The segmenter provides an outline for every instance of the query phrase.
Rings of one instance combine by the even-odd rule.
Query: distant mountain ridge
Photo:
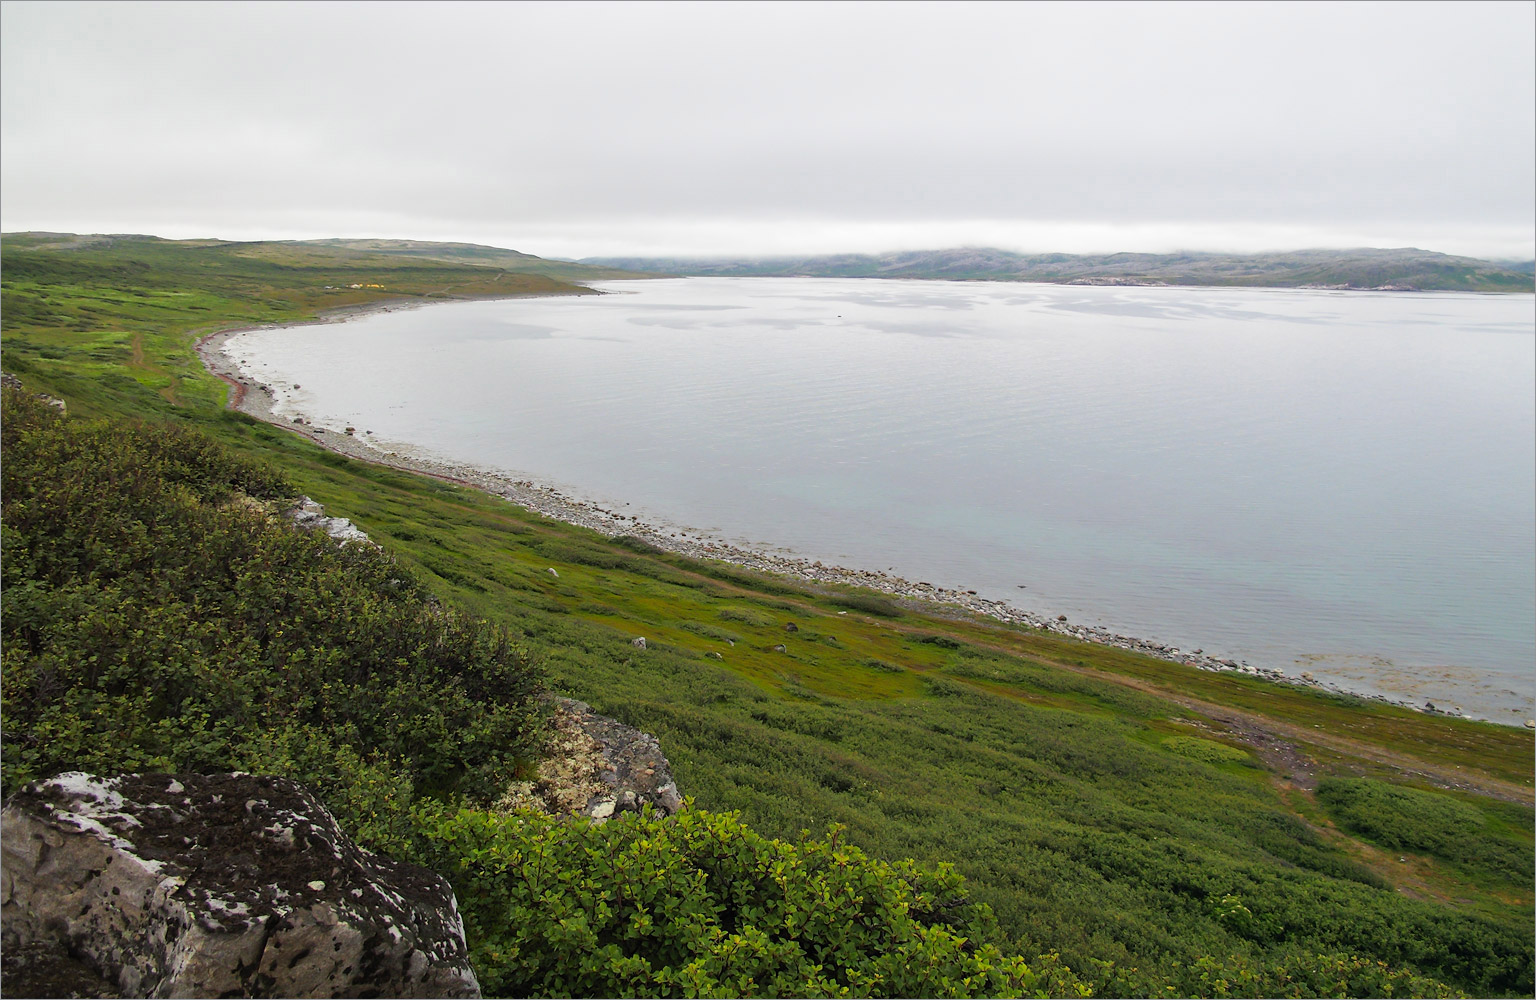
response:
[[[585,257],[580,263],[651,273],[696,276],[794,276],[1014,281],[1083,284],[1281,287],[1308,287],[1416,291],[1443,290],[1494,292],[1532,292],[1531,268],[1416,249],[1319,249],[1253,254],[1186,252],[1166,254],[1120,253],[1103,255],[1027,254],[993,248],[964,248],[926,251],[748,258]]]
[[[76,250],[104,250],[134,246],[147,247],[216,249],[249,259],[315,266],[335,265],[405,267],[420,263],[481,267],[575,282],[643,277],[614,267],[588,265],[570,261],[548,259],[518,251],[479,244],[382,238],[333,238],[309,240],[239,241],[216,239],[172,240],[144,234],[82,234],[34,231],[2,234],[7,249],[59,251]]]
[[[520,273],[537,274],[565,281],[584,281],[638,277],[638,275],[611,267],[548,259],[524,252],[480,244],[380,238],[331,238],[302,241],[284,241],[279,245],[289,247],[311,247],[319,249],[451,264],[489,266]]]

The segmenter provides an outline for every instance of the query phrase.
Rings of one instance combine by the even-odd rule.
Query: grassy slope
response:
[[[521,273],[542,275],[560,280],[587,281],[640,277],[636,273],[621,269],[539,258],[533,255],[482,245],[382,239],[332,239],[284,243],[284,247],[322,248],[328,252],[351,251],[457,265],[469,264],[505,268]]]
[[[1201,955],[1271,963],[1288,942],[1412,963],[1475,990],[1491,987],[1470,968],[1498,963],[1468,942],[1481,937],[1528,969],[1532,885],[1375,843],[1337,823],[1311,790],[1320,774],[1360,775],[1419,786],[1467,804],[1485,818],[1475,834],[1531,853],[1531,733],[1427,716],[1189,668],[1016,628],[908,610],[895,617],[865,614],[798,586],[663,554],[634,551],[470,490],[347,460],[284,431],[220,410],[225,387],[202,371],[189,346],[200,330],[290,319],[321,309],[395,296],[434,297],[575,291],[548,278],[489,268],[279,245],[183,244],[137,239],[43,251],[7,236],[4,252],[4,364],[34,388],[65,397],[73,410],[189,420],[242,449],[280,464],[303,490],[356,522],[431,580],[446,598],[525,633],[558,688],[659,735],[685,790],[712,808],[739,808],[758,830],[774,836],[839,821],[874,854],[954,861],[993,905],[1018,949],[1059,949],[1076,969],[1111,960],[1116,968],[1098,973],[1107,992],[1141,992],[1170,975],[1188,992]],[[1437,957],[1403,940],[1456,938],[1465,955]],[[1248,908],[1251,920],[1217,904],[1230,895]],[[1178,736],[1208,740],[1236,751],[1225,755]],[[357,282],[385,288],[326,291]]]

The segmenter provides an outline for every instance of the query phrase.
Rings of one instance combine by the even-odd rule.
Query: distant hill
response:
[[[585,258],[582,263],[659,274],[703,276],[798,276],[1020,281],[1082,284],[1287,287],[1311,287],[1413,291],[1440,290],[1495,292],[1533,292],[1532,264],[1494,262],[1415,249],[1319,249],[1257,254],[1188,253],[1158,254],[1122,253],[1105,255],[1027,254],[992,248],[961,248],[945,250],[790,257],[736,258],[656,258],[610,257]]]
[[[27,371],[27,357],[43,364],[71,346],[59,338],[59,330],[116,338],[133,337],[135,346],[113,348],[135,352],[142,337],[155,338],[184,365],[199,373],[203,367],[185,340],[186,331],[165,326],[166,310],[174,308],[199,319],[198,328],[303,321],[325,312],[412,301],[428,302],[538,295],[596,294],[590,284],[599,279],[642,276],[609,268],[550,261],[516,251],[470,245],[381,240],[268,241],[242,242],[213,239],[169,240],[146,235],[27,232],[0,235],[4,282],[2,305],[7,370]],[[138,371],[135,376],[175,402],[184,392],[182,373]],[[102,389],[74,387],[76,400]],[[56,289],[73,289],[67,301]]]
[[[399,268],[419,264],[482,268],[543,277],[563,282],[578,282],[643,276],[612,267],[551,260],[518,251],[476,244],[373,238],[241,242],[216,239],[169,240],[153,236],[130,234],[82,234],[43,232],[4,233],[3,238],[6,250],[81,251],[120,253],[161,253],[195,249],[288,267]]]
[[[280,245],[311,247],[457,264],[485,265],[516,272],[540,274],[563,280],[596,280],[639,277],[640,275],[616,267],[542,258],[531,254],[486,245],[372,238],[368,239],[329,239],[285,242]]]

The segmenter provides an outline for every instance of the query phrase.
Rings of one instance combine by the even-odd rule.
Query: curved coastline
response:
[[[685,535],[565,494],[555,488],[459,462],[440,460],[402,445],[404,452],[383,447],[360,436],[277,416],[273,388],[248,379],[223,349],[228,340],[255,329],[276,329],[336,323],[374,313],[430,305],[405,299],[330,310],[314,320],[271,325],[230,328],[207,333],[194,346],[206,369],[231,387],[227,407],[299,434],[329,450],[361,460],[477,489],[553,519],[611,536],[630,535],[673,553],[699,559],[710,559],[811,584],[851,585],[870,589],[930,611],[956,610],[1088,642],[1113,646],[1206,671],[1238,673],[1276,683],[1304,687],[1446,717],[1472,718],[1456,708],[1440,709],[1385,695],[1358,691],[1306,674],[1292,675],[1278,669],[1212,656],[1198,649],[1192,651],[1025,610],[1007,602],[980,597],[974,592],[911,580],[883,572],[827,564],[794,556],[758,551],[699,534]]]

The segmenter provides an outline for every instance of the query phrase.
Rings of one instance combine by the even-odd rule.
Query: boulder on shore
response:
[[[130,775],[108,779],[73,772],[31,784],[9,798],[0,815],[0,913],[8,995],[26,995],[25,968],[18,970],[8,958],[44,951],[87,966],[126,996],[270,996],[479,997],[455,899],[445,880],[426,869],[381,858],[357,846],[306,788],[288,779],[240,774]]]

